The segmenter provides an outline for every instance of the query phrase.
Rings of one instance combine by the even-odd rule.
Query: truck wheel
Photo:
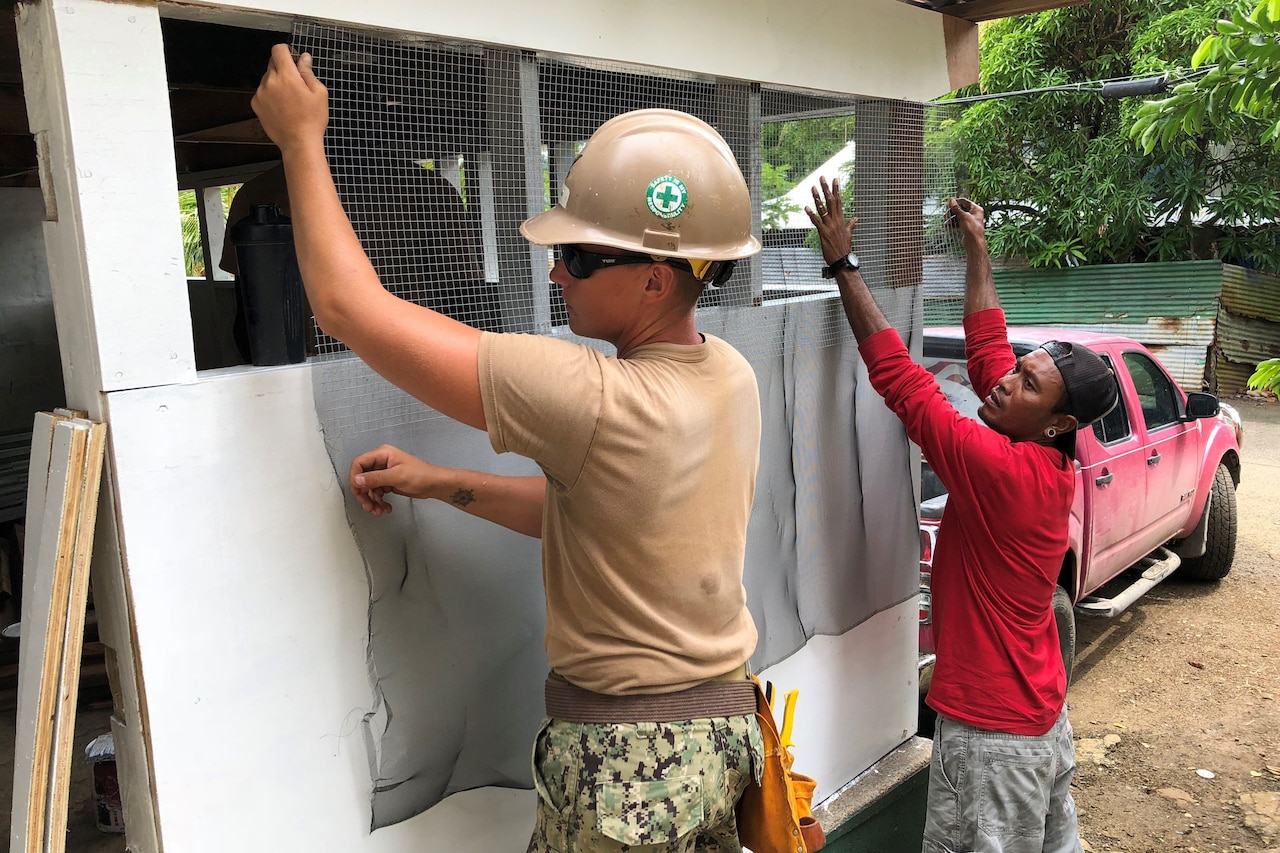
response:
[[[1204,581],[1217,581],[1226,576],[1231,569],[1234,558],[1237,534],[1237,509],[1234,483],[1226,466],[1220,464],[1216,471],[1209,500],[1205,511],[1209,513],[1206,537],[1206,548],[1204,556],[1183,560],[1177,574],[1184,579]]]
[[[1068,686],[1071,681],[1075,653],[1076,631],[1073,602],[1069,593],[1063,587],[1057,586],[1053,596],[1052,605],[1058,632],[1060,649],[1066,675],[1066,679]]]

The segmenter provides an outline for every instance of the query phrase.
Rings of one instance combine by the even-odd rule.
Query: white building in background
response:
[[[856,151],[856,142],[850,139],[838,151],[810,173],[798,181],[796,185],[777,200],[770,200],[765,203],[778,203],[788,213],[778,226],[779,229],[808,229],[814,227],[803,209],[813,203],[811,188],[817,185],[820,178],[825,177],[829,180],[838,177],[843,183],[851,173]]]

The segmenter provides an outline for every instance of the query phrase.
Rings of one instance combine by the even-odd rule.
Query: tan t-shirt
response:
[[[542,534],[547,613],[546,648],[551,666],[571,683],[589,690],[616,695],[670,692],[690,687],[736,668],[750,656],[758,639],[742,586],[746,528],[754,494],[761,430],[759,399],[754,373],[744,358],[726,342],[707,335],[700,345],[653,344],[634,350],[624,359],[609,358],[588,347],[534,335],[484,333],[478,352],[481,390],[491,443],[497,452],[514,452],[537,461],[548,478]]]

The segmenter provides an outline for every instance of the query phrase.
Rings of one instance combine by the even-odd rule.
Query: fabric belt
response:
[[[715,680],[678,692],[662,694],[614,696],[592,692],[550,677],[545,684],[546,713],[548,717],[565,722],[615,724],[647,722],[660,723],[755,714],[757,707],[756,684],[747,680],[724,681]]]

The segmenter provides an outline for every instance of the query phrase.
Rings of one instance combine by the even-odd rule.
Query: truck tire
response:
[[[1216,471],[1209,500],[1205,510],[1209,515],[1207,525],[1205,554],[1200,557],[1183,560],[1177,572],[1181,578],[1202,581],[1218,581],[1228,574],[1233,564],[1237,535],[1237,508],[1234,482],[1226,466],[1220,464]]]
[[[1075,653],[1076,631],[1073,602],[1069,593],[1063,587],[1057,586],[1051,601],[1058,632],[1060,650],[1066,675],[1066,682],[1069,687],[1071,680]]]

